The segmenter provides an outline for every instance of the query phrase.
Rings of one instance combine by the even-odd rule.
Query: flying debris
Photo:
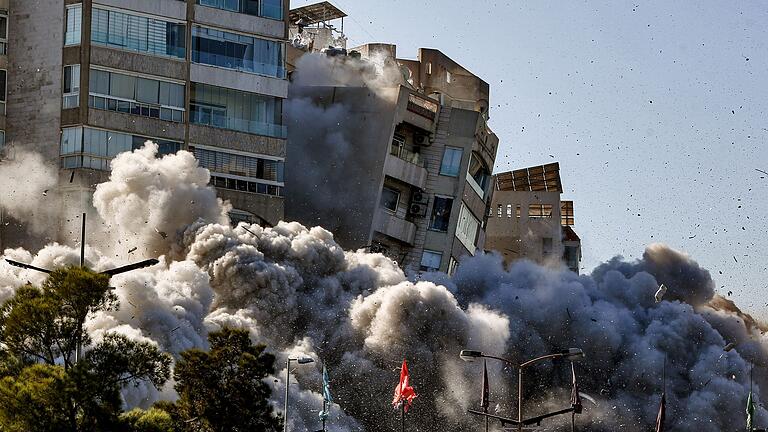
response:
[[[667,287],[663,284],[662,283],[659,287],[659,288],[655,294],[655,302],[659,304],[662,300],[667,291]]]
[[[166,239],[168,236],[166,232],[160,231],[156,228],[155,227],[155,232],[159,234],[163,239]]]
[[[730,342],[725,346],[723,350],[726,352],[728,352],[734,349],[737,345],[738,344],[734,342]]]

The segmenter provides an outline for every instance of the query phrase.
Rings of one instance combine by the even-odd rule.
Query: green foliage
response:
[[[19,288],[14,296],[0,308],[0,331],[7,350],[27,363],[41,362],[52,365],[58,358],[62,359],[65,369],[69,369],[74,363],[74,354],[79,343],[84,346],[90,345],[90,337],[82,327],[88,315],[100,310],[110,310],[117,307],[117,296],[109,290],[109,277],[78,267],[71,267],[53,271],[40,288],[28,285]]]
[[[165,409],[186,425],[179,430],[209,431],[279,431],[282,426],[281,420],[275,416],[268,402],[271,389],[261,380],[273,372],[274,356],[265,352],[265,345],[252,345],[247,331],[225,328],[221,331],[209,334],[210,352],[194,349],[183,352],[174,370],[174,376],[179,399],[174,406],[170,407],[166,404]]]
[[[70,421],[70,412],[63,396],[67,390],[66,376],[63,367],[39,364],[25,368],[18,376],[7,376],[0,380],[0,430],[11,432],[19,432],[38,431],[42,432],[67,431],[73,431]]]
[[[122,414],[120,418],[122,424],[125,432],[174,432],[174,425],[173,420],[170,414],[162,409],[152,408],[146,411],[137,408],[127,413]]]
[[[0,308],[0,343],[5,349],[0,352],[0,431],[97,431],[118,429],[122,407],[120,390],[127,385],[147,380],[157,387],[162,386],[170,376],[171,358],[149,343],[132,341],[121,335],[109,334],[94,346],[83,326],[89,314],[118,307],[117,298],[108,287],[109,277],[78,267],[73,267],[53,272],[40,289],[30,285],[19,288],[14,296]],[[79,344],[84,347],[82,358],[75,364],[75,353]]]

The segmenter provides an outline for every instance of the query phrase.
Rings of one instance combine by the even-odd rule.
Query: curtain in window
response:
[[[113,11],[109,11],[108,38],[107,40],[109,44],[117,46],[126,46],[127,40],[128,16],[125,14]]]

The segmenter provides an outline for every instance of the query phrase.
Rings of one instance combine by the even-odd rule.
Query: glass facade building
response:
[[[197,0],[198,4],[209,7],[257,16],[279,20],[283,20],[283,7],[282,0]]]
[[[190,123],[209,126],[280,138],[286,138],[286,128],[282,124],[282,99],[274,97],[197,83],[192,83],[190,102]]]
[[[192,62],[259,74],[284,79],[285,75],[284,42],[271,40],[199,26],[194,26],[192,30]]]
[[[108,170],[111,159],[123,152],[130,151],[141,148],[148,139],[158,144],[161,155],[174,153],[181,149],[183,143],[147,137],[125,133],[87,127],[72,127],[62,129],[60,148],[61,160],[61,167],[66,169],[79,168],[88,168],[100,170]]]
[[[92,21],[91,38],[91,43],[154,55],[180,58],[184,59],[186,55],[186,37],[185,24],[166,21],[109,9],[94,8]]]

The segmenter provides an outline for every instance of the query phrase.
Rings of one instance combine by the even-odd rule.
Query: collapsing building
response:
[[[496,174],[493,179],[494,189],[492,203],[488,215],[486,251],[497,251],[502,255],[507,265],[516,260],[527,259],[546,265],[559,265],[564,262],[572,271],[578,273],[581,259],[581,240],[572,227],[574,223],[574,210],[573,201],[562,201],[560,196],[563,192],[558,163],[532,167]]]
[[[491,173],[499,140],[487,125],[489,93],[488,84],[439,51],[420,48],[417,60],[398,59],[395,45],[369,44],[349,50],[328,48],[324,57],[316,54],[297,59],[295,75],[289,90],[289,140],[286,171],[286,218],[310,225],[320,225],[332,231],[345,250],[365,248],[388,255],[408,271],[452,271],[462,256],[471,255],[484,248],[484,218],[491,196]]]

